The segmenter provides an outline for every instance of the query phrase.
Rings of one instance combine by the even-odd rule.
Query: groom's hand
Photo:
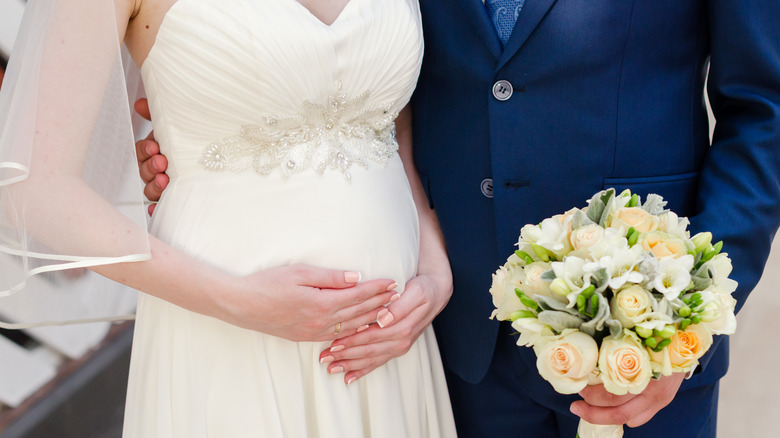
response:
[[[166,157],[160,153],[159,145],[155,140],[153,130],[146,138],[136,142],[136,153],[141,177],[145,184],[144,194],[150,201],[154,202],[158,201],[163,191],[169,182],[169,178],[165,173],[168,165]],[[135,110],[144,118],[151,121],[151,116],[148,105],[147,99],[141,99],[134,103]],[[151,216],[156,204],[151,204],[148,211]]]
[[[322,352],[319,360],[327,366],[327,371],[332,374],[345,373],[344,380],[347,385],[364,376],[394,358],[404,355],[447,303],[451,294],[452,286],[451,276],[447,275],[439,276],[427,274],[421,274],[409,281],[399,299],[387,306],[388,313],[381,325],[372,323],[368,329],[334,341],[329,349]]]
[[[602,385],[587,386],[584,390],[579,393],[583,400],[572,403],[571,410],[574,414],[593,424],[624,424],[630,427],[637,427],[646,423],[658,412],[673,400],[685,376],[685,373],[675,373],[670,376],[663,376],[657,380],[651,380],[647,387],[642,393],[635,395],[630,393],[622,396],[616,396],[606,391]]]

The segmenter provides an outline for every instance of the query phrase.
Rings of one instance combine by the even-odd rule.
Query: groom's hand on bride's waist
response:
[[[141,177],[145,184],[144,193],[148,200],[153,202],[149,207],[148,211],[151,216],[156,204],[169,181],[168,176],[164,173],[167,169],[168,163],[166,157],[160,153],[160,148],[154,137],[153,130],[146,138],[136,142],[136,153]],[[144,118],[151,121],[151,116],[148,105],[147,99],[139,99],[134,106],[135,110]]]
[[[602,385],[588,386],[579,393],[583,400],[572,403],[571,410],[574,414],[593,424],[624,424],[630,427],[638,427],[649,421],[658,412],[673,400],[685,376],[685,373],[674,373],[670,376],[663,376],[657,380],[651,380],[645,390],[639,394],[614,395],[606,391]]]

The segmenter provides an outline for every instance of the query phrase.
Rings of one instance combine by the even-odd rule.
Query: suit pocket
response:
[[[604,178],[603,189],[614,188],[619,193],[626,189],[641,196],[645,200],[647,195],[653,193],[662,196],[667,202],[666,208],[672,210],[680,216],[694,216],[697,212],[696,197],[698,185],[699,173],[695,172],[681,174],[649,177],[627,178]]]

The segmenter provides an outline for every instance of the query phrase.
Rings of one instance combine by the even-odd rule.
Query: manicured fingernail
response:
[[[341,373],[344,371],[343,367],[339,366],[338,366],[331,368],[329,371],[330,374],[334,374]]]
[[[392,303],[396,301],[400,298],[400,294],[394,294],[390,299],[390,303]]]
[[[352,383],[356,380],[358,380],[354,377],[352,377],[347,380],[347,385],[350,385]]]
[[[359,272],[355,272],[349,271],[351,272],[345,272],[344,277],[346,282],[351,283],[356,283],[360,282],[361,278],[361,273]]]
[[[383,309],[378,313],[377,318],[377,322],[380,327],[383,328],[394,320],[394,317],[390,311],[386,309]]]
[[[329,351],[334,353],[339,352],[345,349],[345,346],[343,345],[336,345],[338,346],[333,346]]]
[[[357,332],[359,333],[363,331],[368,329],[369,327],[369,325],[364,325],[357,328]]]
[[[144,149],[146,153],[150,155],[152,154],[152,150],[151,145],[147,145]]]
[[[576,405],[572,404],[570,407],[570,412],[577,416],[580,416],[580,412]]]
[[[323,364],[325,364],[333,362],[335,360],[334,356],[325,356],[320,359],[320,363]]]
[[[398,285],[396,282],[394,282],[388,286],[386,290],[386,291],[390,291],[395,289]]]

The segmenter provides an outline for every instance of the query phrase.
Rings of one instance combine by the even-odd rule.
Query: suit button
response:
[[[505,101],[511,98],[513,93],[513,89],[512,85],[509,81],[503,80],[498,80],[494,85],[492,91],[495,98],[500,101]]]
[[[485,178],[481,183],[481,191],[484,196],[488,198],[493,198],[493,180],[490,178]]]

